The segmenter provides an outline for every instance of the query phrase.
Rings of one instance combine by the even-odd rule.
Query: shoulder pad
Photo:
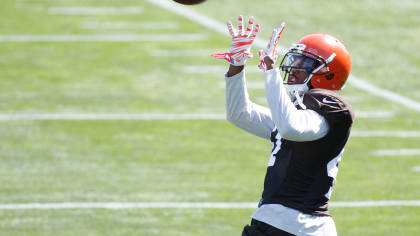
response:
[[[336,93],[330,90],[320,89],[311,89],[304,94],[303,102],[307,108],[315,111],[326,118],[332,115],[339,115],[350,116],[352,121],[354,120],[354,113],[352,107],[346,102],[345,102],[343,98]]]

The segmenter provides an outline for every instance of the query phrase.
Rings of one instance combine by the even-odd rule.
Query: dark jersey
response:
[[[351,106],[344,101],[339,95],[331,91],[322,89],[312,89],[304,94],[303,103],[307,109],[313,110],[325,118],[329,126],[329,132],[322,138],[314,141],[298,142],[282,139],[278,133],[276,128],[272,131],[271,140],[273,146],[271,158],[269,162],[265,179],[264,188],[260,205],[267,204],[281,204],[308,214],[324,216],[328,216],[328,203],[338,170],[338,165],[345,145],[349,137],[350,129],[354,119],[354,114]]]

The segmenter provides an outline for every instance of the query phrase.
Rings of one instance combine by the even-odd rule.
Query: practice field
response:
[[[324,32],[337,36],[347,47],[352,56],[352,76],[342,94],[356,110],[356,120],[341,163],[330,210],[335,220],[339,235],[420,235],[420,83],[418,79],[420,72],[420,5],[416,0],[354,1],[291,1],[209,0],[199,6],[181,7],[162,0],[2,0],[0,10],[0,204],[0,235],[239,235],[259,201],[271,146],[269,142],[240,130],[224,120],[224,74],[228,66],[224,62],[210,57],[211,53],[223,53],[231,44],[223,23],[231,19],[236,26],[236,17],[242,13],[246,19],[252,14],[263,27],[252,53],[264,45],[274,27],[286,20],[287,26],[280,43],[285,48],[307,33]],[[262,73],[257,70],[257,58],[247,62],[247,78],[251,100],[266,105]]]

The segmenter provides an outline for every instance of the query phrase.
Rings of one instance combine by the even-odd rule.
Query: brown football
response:
[[[206,0],[174,0],[175,2],[186,5],[193,5],[201,3],[205,1]]]

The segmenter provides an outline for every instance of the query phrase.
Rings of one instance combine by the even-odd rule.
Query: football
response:
[[[205,1],[206,0],[174,0],[175,2],[186,5],[193,5],[201,3]]]

